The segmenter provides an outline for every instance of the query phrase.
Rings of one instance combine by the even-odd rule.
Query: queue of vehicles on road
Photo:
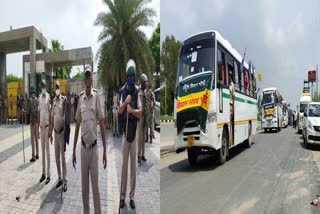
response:
[[[176,153],[187,150],[189,163],[192,165],[196,164],[199,155],[216,153],[220,164],[224,164],[231,148],[243,143],[250,148],[252,143],[252,136],[257,132],[257,95],[255,73],[236,50],[216,31],[209,31],[196,34],[188,38],[183,43],[179,55],[174,104],[174,110],[175,126],[177,131],[175,139],[175,149]],[[291,121],[293,112],[286,103],[276,87],[263,88],[261,106],[262,110],[261,127],[266,132],[273,130],[279,131],[283,128],[288,126]],[[311,102],[310,94],[303,93],[300,100],[297,125],[299,131],[303,134],[306,143],[320,142],[320,105]],[[234,85],[233,105],[231,101],[230,77]]]

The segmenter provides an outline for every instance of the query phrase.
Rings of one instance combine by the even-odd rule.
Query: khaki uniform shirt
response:
[[[41,94],[38,99],[38,104],[39,102],[38,108],[39,113],[40,111],[40,127],[46,127],[44,126],[49,125],[49,111],[51,108],[50,99],[50,95],[47,93],[44,95]]]
[[[65,103],[66,99],[64,96],[60,95],[57,97],[56,95],[55,98],[53,100],[53,110],[54,124],[54,128],[56,132],[60,132],[60,130],[64,127],[65,115]]]
[[[98,92],[96,89],[92,89],[90,94],[88,97],[85,92],[86,91],[81,92],[80,95],[77,109],[75,118],[77,122],[81,122],[81,135],[85,143],[90,144],[92,144],[97,138],[97,121],[101,120],[103,117]]]
[[[30,100],[28,108],[29,108],[30,116],[30,121],[31,125],[35,125],[36,121],[37,123],[38,111],[38,101],[36,97],[30,97]]]

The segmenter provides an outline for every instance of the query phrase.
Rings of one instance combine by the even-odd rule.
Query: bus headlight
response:
[[[212,112],[214,113],[208,113],[208,115],[207,119],[209,123],[217,121],[216,120],[216,112]]]

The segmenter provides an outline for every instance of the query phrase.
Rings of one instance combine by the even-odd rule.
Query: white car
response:
[[[304,142],[307,148],[310,144],[320,144],[320,102],[310,102],[304,112],[303,129],[302,131]]]

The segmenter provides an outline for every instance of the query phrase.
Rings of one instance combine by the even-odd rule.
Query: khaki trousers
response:
[[[59,180],[63,179],[64,182],[67,182],[66,177],[66,165],[64,147],[65,146],[64,139],[64,132],[63,132],[59,134],[54,133],[55,141],[55,157],[57,169],[58,174],[59,178]],[[61,168],[60,161],[60,157],[61,155],[62,163],[62,168],[63,176],[61,176]]]
[[[42,156],[42,169],[44,176],[46,172],[45,168],[46,166],[45,159],[45,154],[47,154],[47,177],[50,177],[50,159],[49,140],[48,136],[49,126],[45,127],[41,127],[40,129],[41,138]]]
[[[130,188],[131,186],[130,193],[130,199],[134,200],[135,191],[136,183],[136,139],[132,142],[130,143],[126,141],[126,138],[124,133],[123,138],[123,158],[121,180],[121,199],[125,200],[126,196],[127,184],[128,164],[129,154],[130,156]]]
[[[37,131],[38,127],[36,123],[35,122],[33,126],[30,122],[30,130],[31,142],[32,154],[32,158],[34,158],[39,155],[38,142]],[[36,153],[35,151],[36,149]]]
[[[90,177],[93,195],[95,213],[101,213],[100,195],[99,191],[98,180],[99,182],[98,163],[98,157],[97,144],[94,148],[90,149],[86,149],[81,143],[81,175],[82,189],[83,209],[84,213],[89,213],[90,211],[89,200],[89,175]]]
[[[143,127],[143,116],[142,116],[138,123],[138,125],[136,135],[137,133],[136,137],[138,141],[138,157],[140,157],[140,159],[143,155],[144,157],[145,151],[145,134],[147,129],[145,128],[147,127]]]

